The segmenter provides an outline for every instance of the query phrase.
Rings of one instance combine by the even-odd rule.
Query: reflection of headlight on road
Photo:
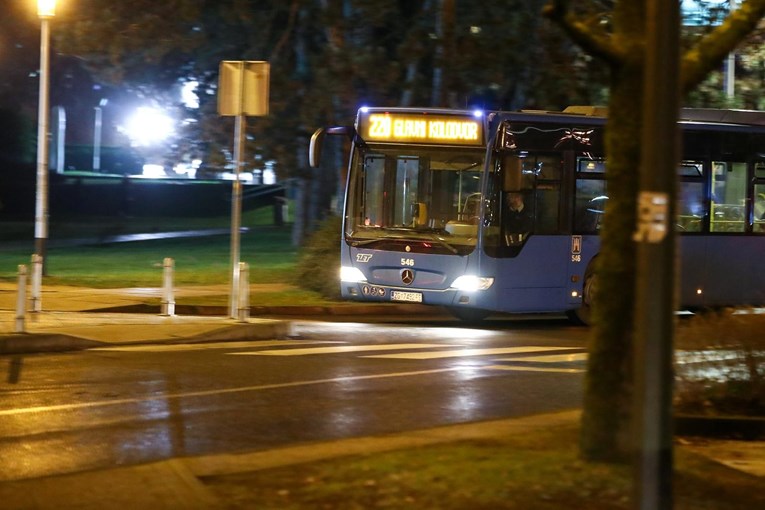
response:
[[[455,279],[450,288],[467,292],[473,292],[490,288],[494,281],[494,278],[488,277],[480,277],[473,275],[463,275]]]
[[[348,282],[352,283],[361,282],[366,282],[367,280],[363,273],[359,269],[354,267],[342,266],[340,269],[340,280],[343,282]]]

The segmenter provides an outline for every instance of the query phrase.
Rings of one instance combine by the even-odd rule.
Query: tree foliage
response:
[[[249,128],[254,140],[247,152],[278,161],[284,176],[307,174],[299,154],[313,128],[335,122],[349,123],[361,104],[481,107],[489,109],[560,108],[572,101],[592,103],[602,98],[602,88],[596,87],[598,67],[541,21],[539,14],[544,0],[519,0],[485,5],[453,0],[398,2],[383,0],[299,0],[285,1],[223,0],[219,1],[173,0],[158,3],[145,0],[117,4],[82,0],[58,22],[59,49],[77,55],[103,81],[129,86],[146,96],[171,101],[169,92],[183,80],[199,80],[203,98],[198,115],[203,126],[194,136],[202,136],[213,151],[230,145],[230,125],[215,116],[215,88],[220,60],[268,60],[272,64],[271,115],[264,119],[251,119]]]

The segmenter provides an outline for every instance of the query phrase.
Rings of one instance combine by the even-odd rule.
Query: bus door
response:
[[[753,245],[754,237],[747,235],[748,225],[747,210],[748,166],[744,161],[711,161],[710,233],[707,244],[706,283],[703,292],[705,305],[710,306],[726,305],[748,302],[762,292],[762,288],[755,288],[752,284],[754,279],[761,270],[761,258],[754,258]]]
[[[511,165],[520,165],[520,183],[505,179],[498,194],[496,212],[490,216],[494,220],[499,219],[499,235],[494,237],[499,245],[497,263],[502,308],[507,311],[543,311],[564,309],[566,298],[566,278],[568,267],[570,237],[564,233],[561,206],[561,182],[563,159],[562,152],[548,153],[526,153],[505,157],[502,163],[506,172]]]

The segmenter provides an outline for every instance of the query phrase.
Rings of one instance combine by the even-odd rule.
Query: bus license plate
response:
[[[391,300],[394,301],[414,302],[421,303],[422,301],[422,293],[413,292],[391,291]]]

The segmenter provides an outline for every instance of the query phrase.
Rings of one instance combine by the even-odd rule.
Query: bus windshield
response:
[[[458,148],[411,146],[368,146],[357,148],[352,161],[345,231],[347,241],[357,246],[362,245],[379,249],[397,249],[402,241],[427,247],[428,251],[461,254],[470,253],[476,246],[481,204],[481,176],[484,169],[485,148]]]

